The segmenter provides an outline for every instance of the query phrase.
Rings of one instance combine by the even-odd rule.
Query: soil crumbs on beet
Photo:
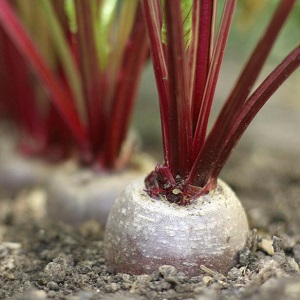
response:
[[[252,230],[246,247],[241,251],[238,264],[225,276],[203,266],[200,275],[190,278],[179,272],[173,266],[162,266],[155,272],[150,275],[133,276],[126,274],[112,274],[107,271],[103,254],[103,229],[97,222],[89,221],[77,229],[61,224],[54,224],[44,216],[43,206],[45,198],[44,192],[41,188],[23,192],[13,199],[0,199],[0,299],[121,299],[200,299],[300,299],[300,183],[299,158],[283,155],[270,156],[268,152],[255,150],[251,151],[237,150],[230,161],[222,176],[234,189],[245,206]]]

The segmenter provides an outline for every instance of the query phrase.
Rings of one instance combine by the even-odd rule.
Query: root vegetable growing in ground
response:
[[[298,44],[253,92],[252,89],[278,35],[293,8],[294,0],[281,0],[262,36],[244,67],[211,130],[207,133],[208,122],[217,82],[236,2],[232,0],[225,1],[216,39],[214,33],[216,8],[217,2],[208,0],[196,1],[167,0],[163,1],[141,0],[148,37],[159,96],[164,152],[164,162],[160,164],[144,180],[139,180],[128,186],[113,208],[106,227],[105,242],[107,263],[112,271],[137,274],[154,272],[160,265],[170,264],[189,275],[199,274],[201,265],[205,265],[217,271],[226,272],[236,263],[239,251],[244,247],[248,232],[248,226],[245,212],[231,190],[218,177],[233,149],[250,123],[261,108],[279,87],[300,66],[300,48]]]
[[[144,162],[136,163],[132,156],[136,149],[136,140],[128,138],[127,132],[129,128],[131,114],[141,72],[148,55],[148,48],[138,0],[120,2],[111,0],[99,1],[83,1],[79,0],[53,1],[49,0],[35,1],[14,1],[0,0],[0,59],[4,66],[0,71],[0,78],[4,78],[3,91],[0,97],[3,105],[9,107],[13,119],[17,121],[23,138],[18,147],[29,163],[29,157],[40,157],[44,159],[60,160],[70,159],[76,162],[69,168],[63,168],[52,176],[53,180],[49,183],[49,210],[51,218],[77,223],[93,217],[105,223],[109,208],[126,182],[138,176],[143,168]],[[111,176],[112,184],[108,183]],[[105,206],[105,212],[100,210]]]

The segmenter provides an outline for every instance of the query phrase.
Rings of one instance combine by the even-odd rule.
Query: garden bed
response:
[[[273,299],[298,299],[300,295],[299,281],[300,277],[299,265],[300,261],[300,220],[299,216],[300,198],[300,159],[298,155],[282,153],[270,153],[266,148],[248,148],[244,144],[238,148],[224,171],[223,176],[236,192],[247,210],[252,231],[247,247],[240,253],[239,265],[224,276],[204,267],[202,273],[195,277],[190,278],[176,271],[173,267],[164,266],[150,275],[133,276],[126,274],[111,274],[107,272],[103,251],[103,228],[95,222],[87,222],[77,229],[61,224],[54,224],[45,218],[43,189],[24,191],[14,199],[2,199],[0,203],[0,299],[28,299],[202,299]]]

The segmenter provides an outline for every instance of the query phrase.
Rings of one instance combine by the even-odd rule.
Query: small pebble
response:
[[[10,272],[5,272],[4,275],[5,273],[5,278],[9,280],[14,280],[15,278],[15,277],[14,273]]]
[[[214,279],[212,277],[208,276],[204,276],[202,280],[205,285],[207,285]]]
[[[59,285],[55,282],[53,281],[51,281],[47,283],[47,287],[50,291],[51,290],[57,291],[59,289]]]
[[[159,272],[163,277],[172,276],[176,275],[177,274],[177,270],[174,266],[168,265],[164,265],[159,267]]]
[[[46,281],[50,282],[51,281],[55,281],[53,282],[59,283],[64,281],[66,276],[66,270],[65,266],[62,265],[54,262],[49,262],[44,269],[44,274],[43,274]]]
[[[264,251],[269,255],[273,256],[275,252],[274,249],[273,245],[273,241],[268,239],[262,238],[261,242],[258,244],[258,248]]]

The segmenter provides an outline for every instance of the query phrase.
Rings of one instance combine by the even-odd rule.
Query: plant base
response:
[[[160,265],[172,265],[189,276],[199,275],[201,264],[218,272],[225,273],[235,265],[238,257],[238,252],[244,247],[248,233],[248,222],[243,207],[231,189],[223,182],[219,180],[217,188],[206,195],[199,197],[189,206],[179,206],[163,200],[155,200],[149,197],[145,191],[143,179],[139,179],[130,184],[116,202],[112,209],[106,226],[105,241],[105,254],[110,271],[133,274],[151,273],[157,270]]]

